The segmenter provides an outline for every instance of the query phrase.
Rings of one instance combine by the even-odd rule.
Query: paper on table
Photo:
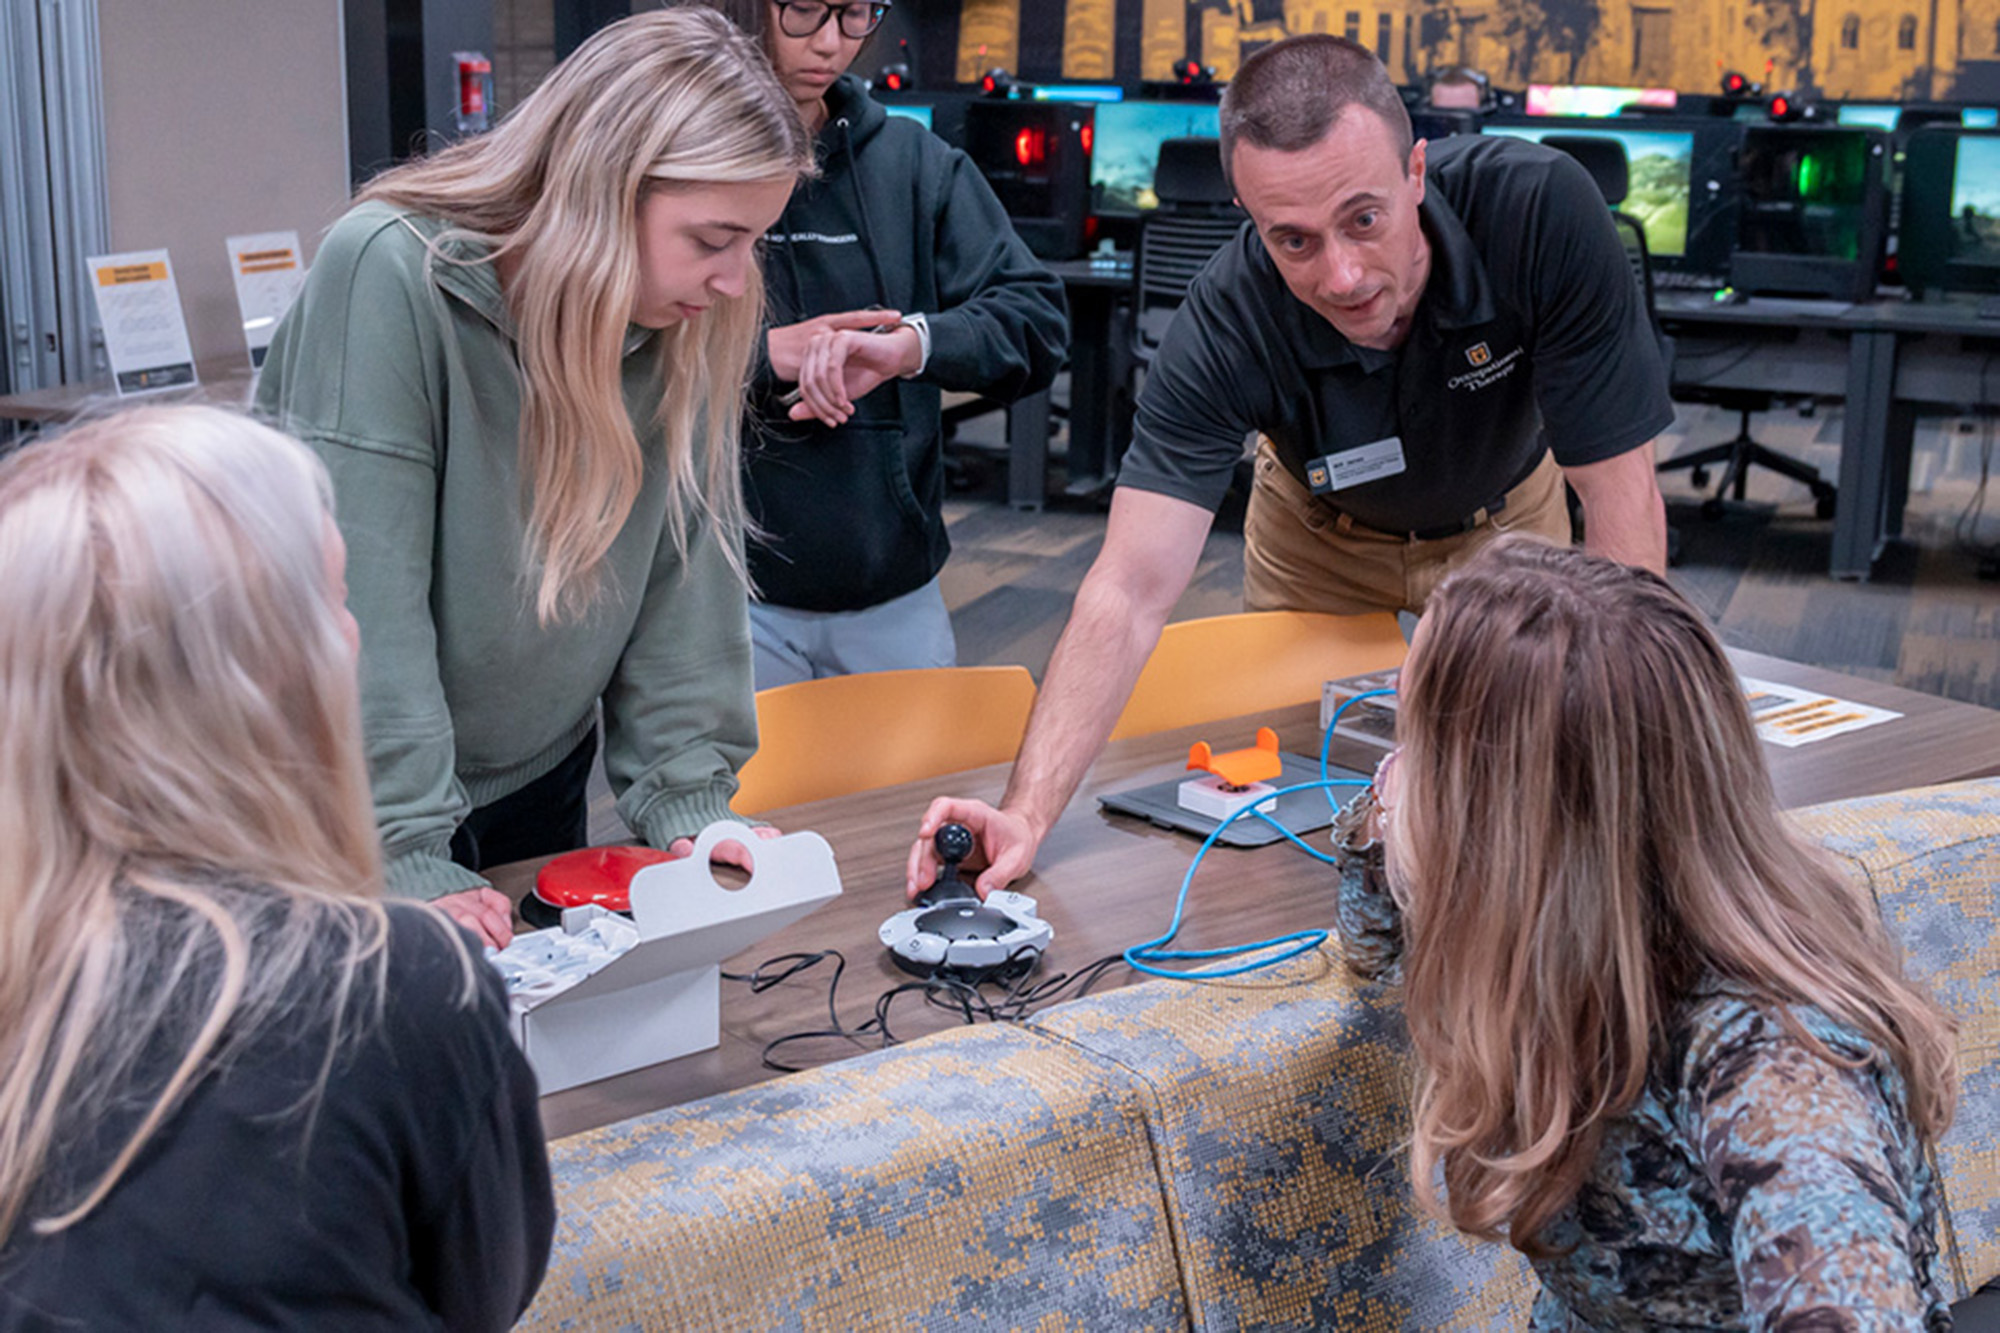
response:
[[[1788,749],[1841,735],[1902,717],[1900,713],[1789,686],[1746,677],[1740,678],[1759,737]]]

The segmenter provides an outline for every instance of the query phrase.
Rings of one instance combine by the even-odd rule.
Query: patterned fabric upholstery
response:
[[[1893,931],[1903,943],[1909,972],[1926,980],[1942,1005],[1960,1019],[1959,1046],[1962,1092],[1955,1122],[1938,1147],[1938,1165],[1951,1232],[1938,1238],[1959,1298],[2000,1274],[2000,780],[1986,780],[1833,804],[1801,814],[1801,824],[1870,884]]]
[[[549,1275],[522,1329],[1183,1328],[1187,1320],[1138,1090],[1115,1070],[1018,1028],[967,1028],[562,1140],[551,1148],[560,1216]]]
[[[1388,988],[1351,978],[1332,947],[1259,976],[1197,983],[1162,981],[1093,996],[1052,1009],[1036,1026],[1115,1062],[1143,1083],[1151,1095],[1167,1198],[1175,1216],[1183,1280],[1199,1326],[1216,1329],[1288,1327],[1367,1331],[1457,1326],[1524,1327],[1537,1286],[1525,1263],[1505,1247],[1473,1244],[1415,1213],[1400,1146],[1409,1131],[1407,1070],[1399,1011]]]
[[[561,1215],[549,1277],[522,1328],[1314,1328],[1493,1328],[1525,1326],[1536,1283],[1506,1247],[1468,1242],[1414,1211],[1397,1147],[1407,1130],[1407,1076],[1392,993],[1351,979],[1329,952],[1263,975],[1222,982],[1142,984],[1057,1006],[1026,1026],[968,1028],[563,1140],[551,1150]],[[1938,1157],[1951,1228],[1941,1236],[1954,1300],[2000,1273],[2000,779],[1823,806],[1798,818],[1873,887],[1916,972],[1960,1018],[1965,1097]]]

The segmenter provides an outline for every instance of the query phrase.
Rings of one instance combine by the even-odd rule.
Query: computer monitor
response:
[[[1914,293],[1940,290],[2000,292],[2000,130],[1969,130],[1929,126],[1915,133],[1906,146],[1899,260],[1904,280]]]
[[[1095,110],[1090,168],[1091,211],[1100,214],[1134,216],[1158,206],[1153,187],[1160,144],[1169,138],[1215,138],[1219,136],[1219,107],[1211,103],[1134,101],[1098,105]]]
[[[1409,114],[1414,138],[1432,141],[1459,134],[1475,134],[1480,132],[1479,114],[1466,108],[1409,108]]]
[[[1844,103],[1838,107],[1836,123],[1841,126],[1854,126],[1871,127],[1892,133],[1896,128],[1903,108],[1898,104]]]
[[[928,130],[932,127],[933,117],[933,107],[927,104],[885,104],[884,109],[891,116],[903,117],[914,120]]]
[[[1619,115],[1628,106],[1636,105],[1670,111],[1676,106],[1677,94],[1674,89],[1575,85],[1550,85],[1530,84],[1524,110],[1531,116],[1607,117]]]
[[[1117,85],[1085,84],[1038,85],[1032,94],[1035,101],[1067,101],[1101,103],[1118,102],[1124,100],[1124,89]]]
[[[1988,107],[1968,107],[1961,108],[1960,123],[1964,128],[1979,129],[2000,128],[2000,108]]]
[[[1788,125],[1745,126],[1737,167],[1737,238],[1730,269],[1731,285],[1745,292],[1810,295],[1860,301],[1873,293],[1882,256],[1887,219],[1888,135],[1873,128]]]
[[[1691,202],[1691,179],[1696,137],[1694,129],[1659,129],[1649,120],[1628,127],[1595,120],[1548,122],[1532,125],[1487,125],[1484,134],[1540,141],[1551,135],[1577,135],[1615,140],[1625,148],[1629,177],[1628,194],[1618,208],[1642,224],[1649,253],[1658,260],[1676,260],[1687,255]]]

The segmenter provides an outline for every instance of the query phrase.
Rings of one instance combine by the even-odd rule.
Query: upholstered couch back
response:
[[[1535,1280],[1511,1249],[1467,1241],[1414,1211],[1398,1149],[1407,1126],[1407,1071],[1393,992],[1351,980],[1329,949],[1266,975],[1211,983],[1154,982],[1065,1003],[1025,1025],[970,1027],[562,1140],[552,1150],[561,1216],[550,1273],[524,1328],[1329,1328],[1361,1330],[1523,1327]],[[2000,1272],[2000,779],[1818,807],[1799,819],[1875,891],[1918,972],[1963,1020],[1964,1104],[1939,1153],[1949,1225],[1941,1241],[1955,1298]]]

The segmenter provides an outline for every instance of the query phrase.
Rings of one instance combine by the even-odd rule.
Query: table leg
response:
[[[1014,401],[1007,407],[1006,422],[1008,445],[1008,497],[1010,505],[1017,510],[1038,511],[1043,507],[1047,485],[1048,440],[1050,435],[1051,394],[1045,389]]]
[[[1896,443],[1892,437],[1897,338],[1893,331],[1860,331],[1851,335],[1839,484],[1830,569],[1833,578],[1865,581],[1870,575],[1883,539],[1889,488],[1890,458]],[[1899,444],[1906,460],[1911,440],[1907,428]]]
[[[1109,453],[1113,434],[1111,423],[1114,312],[1120,292],[1116,289],[1079,286],[1069,289],[1071,330],[1068,430],[1068,493],[1092,495],[1110,484],[1116,463]]]

